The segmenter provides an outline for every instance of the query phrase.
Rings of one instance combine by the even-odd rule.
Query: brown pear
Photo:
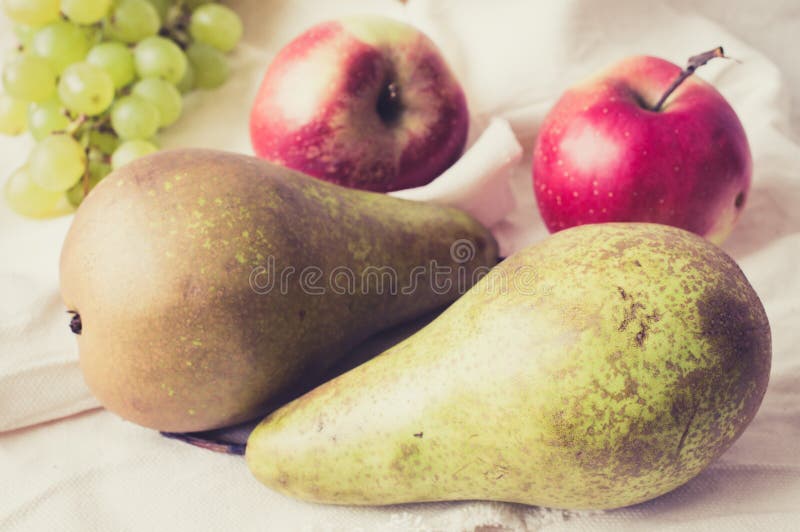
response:
[[[136,161],[107,176],[91,193],[79,209],[64,244],[61,259],[61,290],[79,346],[81,367],[91,390],[107,408],[133,422],[164,431],[200,431],[250,420],[317,377],[352,348],[372,334],[452,302],[496,262],[497,246],[489,232],[467,214],[455,209],[338,187],[249,156],[205,150],[165,151]]]

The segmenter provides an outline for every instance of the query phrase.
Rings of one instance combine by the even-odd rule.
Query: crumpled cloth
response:
[[[696,74],[713,83],[734,107],[746,128],[754,158],[754,182],[744,215],[723,248],[737,260],[764,302],[772,326],[774,350],[771,381],[759,414],[739,441],[703,474],[672,493],[634,507],[608,512],[572,512],[490,502],[433,503],[374,508],[323,506],[291,500],[256,483],[239,457],[216,454],[159,436],[100,409],[83,384],[77,365],[77,352],[58,293],[58,254],[70,217],[41,222],[20,219],[0,203],[0,530],[395,530],[796,530],[800,519],[800,351],[800,329],[795,325],[800,303],[800,81],[794,44],[800,17],[795,0],[773,0],[767,4],[736,0],[589,1],[585,0],[468,2],[453,0],[351,0],[343,3],[314,0],[231,0],[246,23],[245,40],[234,55],[232,79],[218,91],[192,93],[186,100],[184,117],[159,137],[163,147],[202,146],[251,153],[247,128],[249,106],[267,63],[282,45],[312,23],[350,13],[382,13],[417,25],[437,42],[466,90],[472,118],[468,149],[460,161],[428,187],[395,193],[399,196],[462,206],[491,227],[505,255],[546,236],[533,199],[530,174],[532,144],[544,116],[563,90],[625,56],[650,53],[682,64],[692,54],[721,45],[740,62],[715,60]],[[0,137],[0,181],[23,162],[32,144],[30,137]],[[0,50],[8,52],[14,43],[9,21],[0,17]]]

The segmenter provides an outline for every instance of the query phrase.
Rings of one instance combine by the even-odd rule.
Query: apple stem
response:
[[[712,59],[717,57],[726,58],[723,48],[721,46],[712,50],[690,57],[688,61],[687,66],[672,83],[661,97],[653,109],[654,112],[659,112],[670,95],[689,77],[694,73],[696,69],[704,65]]]

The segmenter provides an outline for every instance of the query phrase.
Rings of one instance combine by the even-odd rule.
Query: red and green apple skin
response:
[[[469,121],[466,99],[463,90],[433,42],[416,28],[388,18],[373,16],[362,16],[321,23],[309,29],[285,46],[268,67],[251,111],[250,131],[253,148],[258,156],[327,181],[350,187],[383,192],[421,186],[433,180],[456,161],[464,150]]]
[[[694,76],[687,79],[671,94],[659,111],[651,110],[681,72],[680,67],[659,58],[640,56],[624,60],[598,76],[566,91],[545,118],[536,141],[533,157],[533,180],[538,206],[548,229],[552,232],[583,224],[610,222],[653,222],[675,226],[697,233],[716,243],[722,242],[731,231],[746,201],[751,181],[752,159],[744,129],[735,112],[724,98],[713,86]]]

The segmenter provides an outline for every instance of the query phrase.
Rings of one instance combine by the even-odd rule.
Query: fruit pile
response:
[[[721,48],[692,57],[685,69],[653,57],[631,57],[595,80],[568,90],[542,123],[534,149],[533,184],[544,222],[556,234],[497,263],[498,248],[491,231],[459,209],[358,190],[389,191],[429,183],[460,156],[469,126],[464,92],[432,42],[413,27],[379,17],[355,17],[316,25],[286,46],[266,72],[251,115],[251,138],[257,157],[207,150],[174,150],[126,162],[156,148],[149,139],[180,116],[180,91],[216,86],[226,78],[223,55],[241,36],[241,21],[218,3],[143,0],[3,0],[8,13],[17,23],[23,51],[4,68],[3,129],[12,133],[28,127],[39,142],[26,165],[11,177],[5,195],[18,212],[46,216],[65,195],[75,205],[110,168],[123,166],[78,209],[61,251],[60,285],[87,384],[104,406],[128,420],[157,430],[182,433],[214,430],[266,416],[248,438],[246,460],[255,477],[279,492],[317,502],[357,505],[483,499],[571,508],[614,508],[649,500],[690,480],[726,451],[752,421],[767,388],[771,357],[771,332],[763,305],[737,264],[711,241],[725,238],[744,207],[753,169],[744,129],[724,97],[691,73],[710,59],[724,56]],[[363,365],[323,382],[350,351],[373,334],[452,303],[435,321]]]
[[[0,133],[15,135],[28,130],[37,142],[24,166],[15,170],[5,184],[4,195],[11,208],[19,214],[36,218],[50,217],[80,204],[88,192],[113,169],[158,149],[153,139],[157,131],[175,122],[182,112],[182,95],[196,89],[214,89],[225,82],[230,72],[224,54],[234,49],[242,34],[242,21],[232,9],[209,0],[4,0],[4,13],[13,21],[20,46],[3,67],[0,100]]]
[[[614,508],[644,501],[673,489],[700,473],[741,435],[757,411],[768,383],[771,350],[769,322],[757,295],[736,263],[710,241],[678,228],[656,224],[591,224],[564,230],[497,263],[497,246],[489,230],[458,209],[336,186],[261,159],[218,151],[188,149],[150,154],[112,173],[78,210],[63,245],[60,266],[61,292],[79,349],[84,380],[103,406],[130,421],[219,448],[196,433],[264,417],[244,446],[235,447],[258,479],[277,492],[315,502],[372,505],[445,500],[497,500],[565,508]],[[325,373],[371,335],[452,302],[433,322],[378,356],[325,383]],[[301,395],[268,415],[292,395]]]

